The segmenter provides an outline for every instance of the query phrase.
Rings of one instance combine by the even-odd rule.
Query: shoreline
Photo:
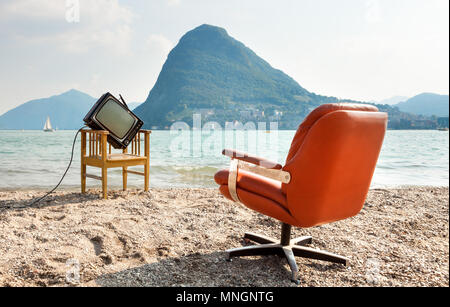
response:
[[[444,189],[449,189],[449,186],[439,185],[387,185],[385,186],[375,186],[370,188],[369,191],[384,190],[398,190],[420,188],[433,189],[431,188]],[[0,187],[0,192],[48,192],[54,187],[32,187],[10,188]],[[189,189],[197,189],[216,190],[218,185],[211,185],[211,187],[206,186],[182,187],[158,187],[150,186],[150,190],[166,190]],[[72,186],[61,186],[53,193],[64,192],[69,192],[80,193],[80,185],[74,185]],[[108,191],[117,192],[119,191],[122,192],[122,185],[108,185]],[[97,185],[91,185],[86,189],[89,191],[98,191],[101,189],[101,185],[99,184]],[[132,191],[137,190],[143,190],[143,187],[136,185],[128,185],[128,190]]]
[[[34,187],[12,188],[0,188],[0,192],[42,192],[48,192],[54,187]],[[63,186],[58,188],[54,193],[62,192],[66,192],[81,193],[81,189],[79,185],[77,186]],[[162,190],[185,189],[191,189],[192,188],[187,187],[175,187],[171,188],[161,187],[154,187],[150,186],[150,190]],[[108,185],[108,191],[115,192],[122,192],[122,185]],[[90,185],[87,189],[88,192],[101,191],[101,184],[99,185]],[[135,191],[143,190],[143,187],[136,185],[137,186],[132,185],[128,185],[128,191]],[[191,187],[194,189],[201,189],[212,190],[217,189],[216,185],[209,187]]]
[[[265,286],[292,287],[286,262],[277,257],[238,258],[226,263],[224,250],[249,244],[241,238],[246,230],[279,238],[280,225],[276,220],[263,216],[240,205],[234,204],[222,197],[216,189],[175,189],[151,189],[149,193],[133,189],[127,192],[110,190],[108,201],[100,199],[100,190],[91,190],[85,195],[69,191],[57,191],[39,204],[32,207],[25,206],[32,198],[42,196],[39,191],[0,192],[0,286]],[[313,235],[313,247],[350,257],[350,266],[346,267],[318,261],[297,258],[301,279],[301,286],[449,286],[449,187],[407,187],[400,189],[370,189],[365,207],[356,217],[335,223],[309,229],[294,229],[293,236]],[[68,282],[66,278],[70,261],[78,263],[80,280]]]

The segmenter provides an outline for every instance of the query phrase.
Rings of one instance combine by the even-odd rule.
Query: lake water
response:
[[[222,148],[236,148],[283,163],[295,131],[281,131],[269,133],[252,131],[248,132],[184,132],[154,131],[151,136],[151,170],[150,181],[152,187],[216,187],[212,176],[219,169],[228,167],[229,159],[221,155]],[[46,133],[39,131],[0,131],[0,190],[33,189],[48,189],[56,185],[68,164],[70,157],[72,142],[76,131],[59,131],[52,133]],[[392,187],[406,185],[433,186],[449,186],[449,132],[433,131],[388,131],[371,187]],[[65,188],[80,188],[80,138],[78,138],[72,167],[62,184]],[[109,169],[108,185],[113,188],[122,186],[121,169]],[[143,187],[143,178],[129,174],[129,183],[130,187]],[[100,182],[88,178],[88,187],[100,187]],[[100,175],[98,169],[88,167],[88,173]]]

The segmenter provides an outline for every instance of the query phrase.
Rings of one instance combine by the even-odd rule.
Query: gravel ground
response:
[[[155,189],[147,193],[135,190],[127,192],[110,192],[108,201],[99,199],[99,191],[91,191],[85,195],[69,191],[58,192],[37,206],[26,207],[30,200],[41,195],[40,191],[0,192],[0,286],[281,286],[292,287],[297,285],[290,282],[289,268],[285,260],[276,256],[264,257],[238,258],[226,263],[223,250],[249,244],[241,239],[246,230],[278,238],[281,228],[278,222],[230,202],[211,189]],[[449,286],[449,188],[406,187],[401,189],[371,189],[364,210],[355,218],[311,229],[294,229],[294,236],[313,235],[312,246],[350,257],[350,267],[297,258],[302,286]]]

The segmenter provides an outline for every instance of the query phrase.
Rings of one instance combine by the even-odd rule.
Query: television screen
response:
[[[100,98],[84,118],[85,123],[91,128],[95,130],[106,130],[110,132],[108,136],[108,141],[115,149],[125,149],[130,143],[143,125],[143,122],[130,110],[128,108],[125,103],[120,102],[119,100],[109,93],[106,93]]]
[[[96,115],[96,119],[113,134],[120,139],[124,138],[134,125],[136,123],[136,119],[132,116],[122,107],[115,101],[111,99],[108,99],[100,110]]]

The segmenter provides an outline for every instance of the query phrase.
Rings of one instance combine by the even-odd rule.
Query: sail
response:
[[[52,127],[50,122],[50,118],[48,116],[45,124],[44,129],[45,130],[52,130]]]

